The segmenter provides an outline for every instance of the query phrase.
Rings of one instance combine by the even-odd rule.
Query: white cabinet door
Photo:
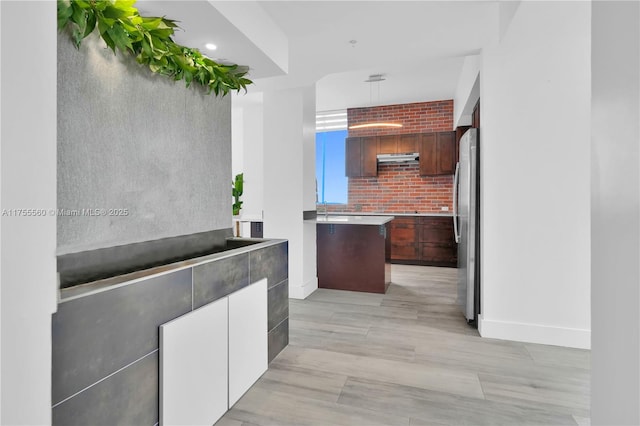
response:
[[[228,299],[224,298],[160,326],[160,425],[212,425],[228,410]]]
[[[229,409],[233,406],[240,398],[267,369],[268,363],[267,341],[268,337],[267,304],[267,280],[263,279],[256,283],[234,293],[229,296]]]

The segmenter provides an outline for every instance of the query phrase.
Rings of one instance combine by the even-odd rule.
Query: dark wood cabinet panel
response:
[[[399,136],[397,143],[397,153],[410,153],[419,152],[418,147],[420,139],[420,134],[405,134]]]
[[[378,136],[378,154],[394,154],[398,153],[397,148],[398,135],[387,135],[383,136]]]
[[[437,266],[449,266],[453,267],[457,265],[457,249],[454,244],[438,243],[420,243],[420,259],[426,264]]]
[[[420,259],[425,264],[441,266],[449,266],[453,267],[457,266],[457,245],[454,238],[453,218],[449,217],[422,217],[420,228]]]
[[[350,177],[377,176],[377,137],[348,137],[345,142],[345,176]]]
[[[420,171],[421,175],[449,175],[454,173],[455,169],[456,156],[455,131],[448,132],[426,133],[421,135],[420,152]]]
[[[362,176],[368,177],[377,176],[377,137],[361,137],[362,147]]]
[[[394,219],[391,223],[391,261],[395,263],[404,263],[437,266],[448,266],[453,267],[457,266],[457,246],[454,240],[452,218],[448,216],[401,216]]]
[[[391,223],[390,229],[391,235],[391,260],[413,260],[418,259],[417,232],[417,217],[396,217]]]
[[[345,173],[347,177],[357,177],[362,176],[362,160],[361,137],[348,137],[345,141]]]
[[[443,132],[438,133],[437,146],[438,174],[454,174],[455,170],[456,158],[455,132]]]
[[[324,288],[381,293],[385,293],[390,281],[390,266],[386,261],[388,257],[386,253],[388,227],[382,234],[379,226],[372,225],[328,224],[317,224],[317,263],[318,287]]]
[[[414,261],[419,258],[418,254],[418,250],[417,246],[415,242],[409,244],[391,244],[391,261],[399,260],[410,261]]]
[[[421,175],[437,175],[437,133],[429,133],[427,134],[422,134],[421,140],[421,144],[419,153],[420,157],[419,162]]]

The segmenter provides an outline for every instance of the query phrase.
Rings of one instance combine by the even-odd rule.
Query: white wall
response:
[[[314,134],[312,130],[315,125],[315,87],[290,89],[265,93],[263,98],[264,118],[263,124],[264,160],[264,238],[285,238],[289,240],[289,297],[294,298],[305,298],[317,288],[316,260],[316,233],[315,224],[303,223],[303,210],[315,210],[315,184],[311,174],[315,176]]]
[[[249,103],[243,102],[234,95],[234,101],[237,105],[232,108],[232,166],[233,176],[239,173],[243,173],[244,181],[243,195],[241,197],[242,204],[241,215],[245,220],[262,220],[264,207],[263,203],[264,199],[263,144],[263,118],[262,93],[257,96],[253,96],[253,100]]]
[[[588,2],[522,2],[498,46],[483,50],[481,73],[481,153],[482,207],[481,211],[483,308],[479,326],[482,336],[585,348],[590,347],[590,156],[588,150],[590,110],[590,7]]]
[[[591,153],[592,321],[592,391],[591,422],[595,425],[636,425],[640,423],[640,211],[640,139],[640,4],[636,2],[592,2],[592,100]]]
[[[1,1],[0,5],[1,15],[1,51],[2,69],[0,88],[2,93],[1,102],[1,209],[50,209],[56,207],[56,3],[48,1],[36,2]],[[56,307],[56,216],[49,215],[45,217],[20,217],[2,216],[1,221],[1,343],[1,425],[15,424],[42,425],[51,423],[51,315]],[[30,30],[24,31],[25,16],[30,23]]]
[[[481,60],[480,55],[472,55],[464,58],[463,64],[458,81],[454,97],[454,128],[461,126],[471,125],[472,119],[471,115],[474,107],[478,100],[480,95],[479,76]]]
[[[239,107],[232,107],[231,116],[232,144],[232,177],[234,177],[238,174],[243,172],[244,168],[244,127],[243,108]]]

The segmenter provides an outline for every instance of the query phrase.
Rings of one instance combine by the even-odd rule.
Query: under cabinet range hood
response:
[[[419,158],[419,153],[415,152],[416,153],[410,153],[388,154],[377,154],[377,160],[379,163],[398,162],[406,162],[415,161]]]

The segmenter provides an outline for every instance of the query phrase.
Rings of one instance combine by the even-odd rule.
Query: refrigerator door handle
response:
[[[453,218],[454,232],[455,242],[459,243],[460,239],[460,235],[458,233],[458,199],[457,201],[458,191],[459,169],[460,163],[457,161],[456,165],[453,186]]]

